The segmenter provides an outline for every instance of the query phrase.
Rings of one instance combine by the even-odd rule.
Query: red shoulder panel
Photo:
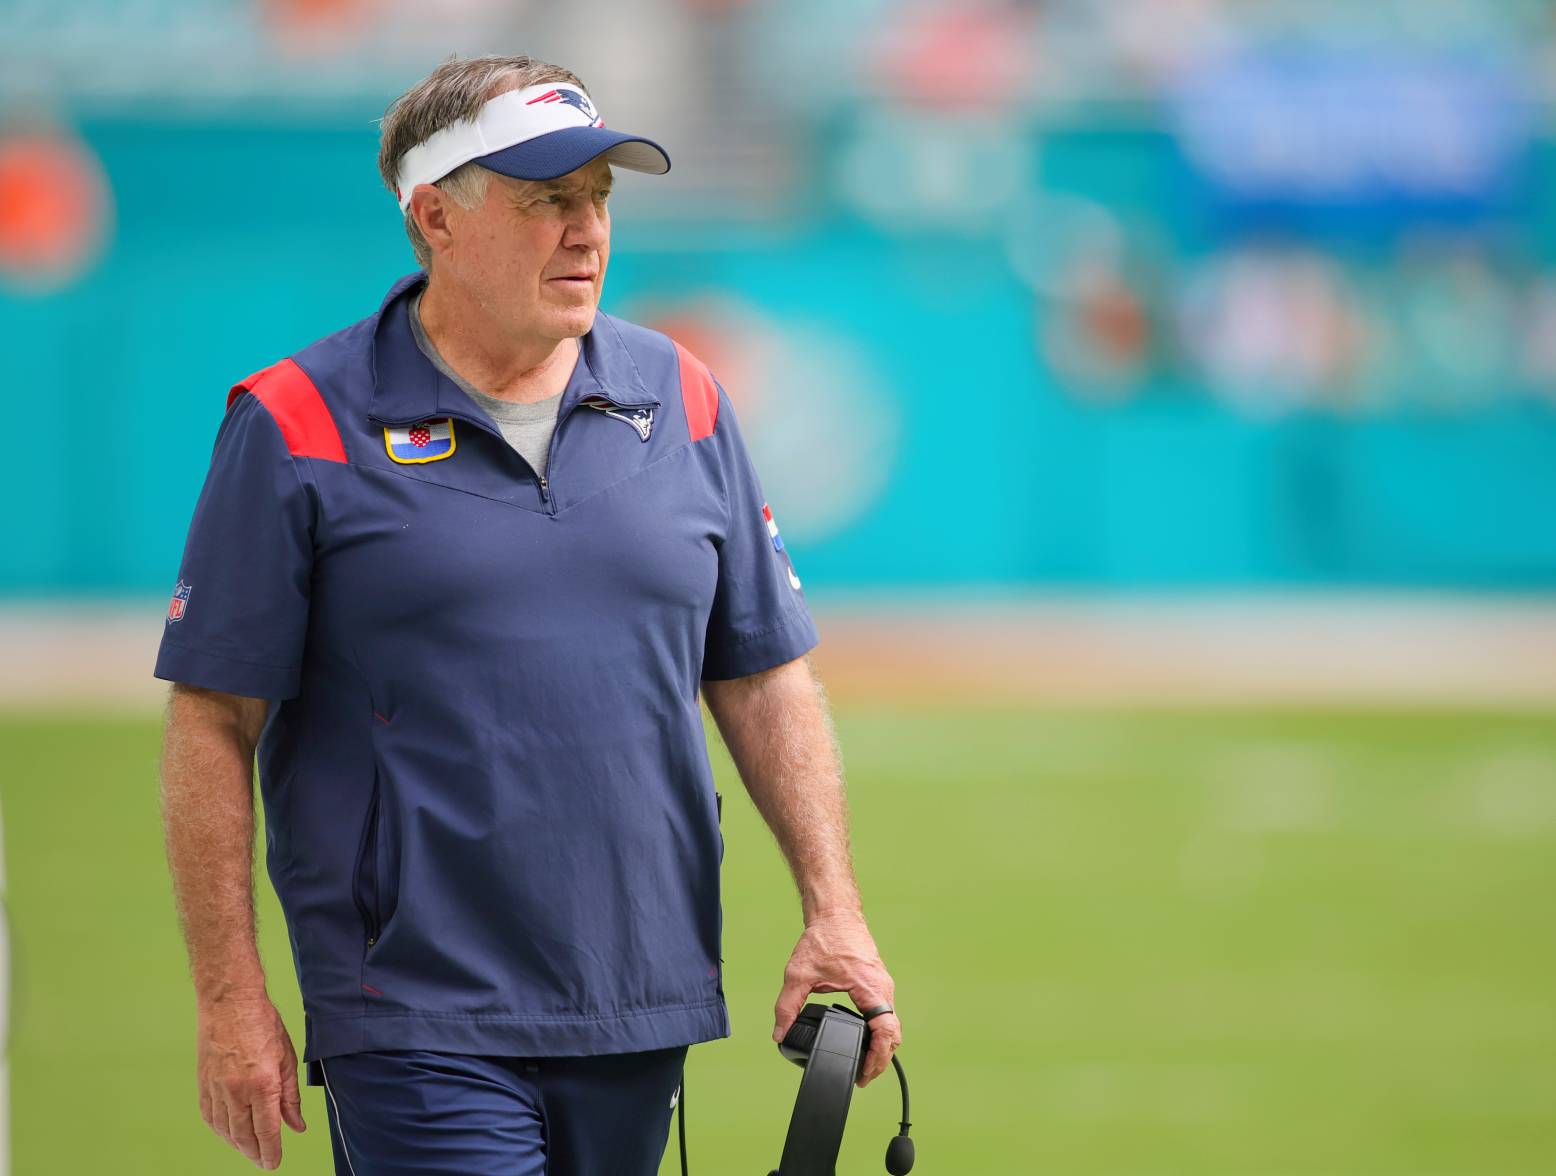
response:
[[[677,341],[675,347],[679,361],[682,398],[691,439],[695,442],[712,434],[715,427],[719,404],[717,387],[708,368]]]
[[[339,432],[327,406],[310,377],[292,359],[286,359],[251,375],[231,389],[227,402],[228,408],[241,393],[248,392],[256,396],[276,420],[292,456],[320,458],[344,463],[347,459]]]

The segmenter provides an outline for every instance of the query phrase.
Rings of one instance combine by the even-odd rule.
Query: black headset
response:
[[[779,1166],[768,1176],[833,1176],[845,1129],[852,1092],[870,1045],[870,1028],[864,1016],[842,1006],[811,1003],[805,1006],[778,1047],[781,1054],[804,1069]],[[890,1176],[907,1176],[914,1164],[915,1152],[910,1133],[908,1085],[903,1067],[895,1054],[891,1060],[901,1087],[902,1113],[899,1132],[889,1143],[884,1160]],[[687,1175],[684,1080],[677,1102],[682,1176]]]

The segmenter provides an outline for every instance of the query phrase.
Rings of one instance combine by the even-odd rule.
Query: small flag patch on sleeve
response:
[[[769,505],[765,502],[762,507],[762,515],[771,541],[775,551],[783,558],[790,584],[796,590],[801,589],[801,583],[793,566],[792,560],[784,545],[776,522]]]

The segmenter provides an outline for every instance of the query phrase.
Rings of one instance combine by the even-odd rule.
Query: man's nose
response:
[[[587,245],[598,248],[609,239],[609,224],[605,209],[593,201],[583,201],[580,208],[570,219],[567,236],[566,244],[573,246]]]

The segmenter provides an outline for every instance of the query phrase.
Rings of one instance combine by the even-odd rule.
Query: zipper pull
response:
[[[549,497],[548,493],[549,483],[547,477],[542,474],[537,474],[539,487],[543,498],[549,501]]]

